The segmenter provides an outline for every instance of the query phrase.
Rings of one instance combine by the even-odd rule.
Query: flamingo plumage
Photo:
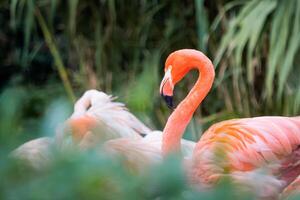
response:
[[[296,179],[287,186],[283,191],[280,196],[281,196],[281,199],[288,199],[296,196],[297,194],[299,197],[300,191],[300,174]]]
[[[194,150],[188,173],[192,183],[199,185],[210,185],[217,182],[221,177],[230,174],[233,178],[239,173],[240,180],[247,179],[247,175],[243,176],[240,174],[247,174],[265,166],[272,166],[271,175],[277,188],[273,190],[279,192],[296,178],[300,173],[300,165],[295,160],[300,151],[299,147],[300,143],[300,117],[294,117],[267,116],[263,117],[259,117],[228,120],[214,124],[202,135]],[[165,75],[161,83],[160,90],[161,94],[169,105],[172,106],[172,98],[175,85],[192,69],[197,69],[199,72],[199,77],[194,86],[183,101],[182,100],[170,116],[163,131],[163,137],[162,150],[165,155],[175,151],[180,151],[180,140],[185,130],[195,111],[209,92],[212,86],[215,74],[213,65],[209,58],[199,51],[190,49],[182,49],[174,52],[168,56],[165,65]],[[217,159],[218,152],[220,151],[223,159]]]

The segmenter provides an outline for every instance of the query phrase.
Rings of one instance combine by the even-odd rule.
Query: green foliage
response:
[[[65,2],[49,0],[45,1],[37,0],[27,1],[18,0],[10,2],[11,24],[14,31],[27,35],[24,39],[21,49],[20,60],[16,59],[17,65],[23,66],[27,71],[47,50],[50,55],[43,68],[49,64],[48,60],[53,60],[53,64],[56,68],[68,96],[73,100],[73,91],[81,92],[89,88],[96,88],[119,96],[128,104],[130,108],[144,118],[151,124],[161,126],[167,115],[158,110],[152,110],[157,107],[159,99],[154,101],[153,97],[158,97],[159,78],[163,68],[163,63],[166,55],[174,49],[185,47],[193,47],[196,37],[195,24],[187,25],[194,12],[194,8],[181,1],[168,1],[159,4],[154,1],[139,1],[128,4],[122,1],[69,1]],[[197,24],[200,48],[206,49],[207,39],[207,27],[203,30],[200,24],[208,19],[204,18]],[[197,16],[201,17],[206,12],[202,2],[197,2]],[[26,22],[27,16],[35,16],[28,29]],[[152,116],[145,117],[148,112],[152,112]],[[181,7],[186,7],[186,10],[181,10]],[[28,42],[30,48],[25,47]],[[43,42],[37,45],[37,41]],[[137,99],[135,94],[139,96]]]
[[[205,1],[194,1],[194,4],[188,4],[184,1],[165,1],[160,3],[153,1],[138,1],[128,4],[122,1],[79,1],[33,0],[29,1],[13,0],[10,4],[10,26],[15,33],[20,32],[23,38],[21,47],[15,55],[20,58],[15,60],[16,64],[28,68],[35,64],[46,51],[50,51],[48,57],[42,64],[53,59],[53,64],[56,68],[66,91],[71,100],[74,101],[74,91],[78,93],[90,88],[96,88],[119,96],[126,102],[132,110],[145,118],[144,113],[152,113],[148,121],[154,121],[155,126],[162,127],[167,116],[163,108],[151,97],[156,96],[164,60],[172,50],[180,48],[193,48],[197,47],[208,54],[215,62],[217,73],[216,82],[210,102],[204,102],[204,107],[215,108],[210,110],[202,109],[202,113],[209,118],[216,112],[223,114],[217,116],[216,120],[232,116],[252,116],[265,114],[290,115],[298,115],[300,106],[299,95],[300,86],[298,82],[299,62],[295,59],[299,53],[299,2],[295,0],[282,1],[272,0],[225,1],[212,5]],[[179,99],[183,98],[191,83],[180,88]],[[140,98],[133,98],[136,93]]]
[[[149,170],[145,170],[145,174],[137,176],[131,173],[121,165],[121,162],[105,155],[90,151],[85,153],[74,153],[61,155],[53,164],[51,168],[38,173],[31,171],[23,165],[8,159],[4,160],[1,157],[0,174],[4,181],[0,183],[1,198],[4,199],[96,199],[153,199],[157,198],[164,199],[205,199],[216,200],[220,198],[227,200],[231,199],[250,199],[245,195],[241,198],[237,198],[234,189],[229,182],[224,183],[214,190],[204,192],[200,192],[190,188],[187,184],[182,170],[176,166],[180,165],[177,159],[170,159],[166,161],[161,165],[153,167]]]
[[[296,97],[299,86],[299,78],[293,79],[293,71],[299,71],[299,63],[295,60],[297,53],[299,54],[300,41],[298,36],[300,32],[299,28],[300,20],[299,15],[300,3],[296,0],[281,1],[271,0],[260,1],[256,0],[252,0],[243,2],[242,7],[236,12],[237,8],[232,6],[227,12],[233,15],[228,18],[223,17],[223,21],[228,27],[223,38],[214,63],[219,67],[223,74],[219,79],[221,79],[220,84],[225,83],[226,91],[234,94],[231,100],[238,111],[247,115],[254,115],[257,113],[296,115],[300,111],[293,106],[299,103]],[[232,84],[232,91],[227,83]],[[225,81],[230,79],[233,81]]]

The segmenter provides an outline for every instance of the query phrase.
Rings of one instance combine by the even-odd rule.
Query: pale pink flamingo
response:
[[[143,171],[145,166],[149,166],[162,160],[161,152],[162,140],[162,131],[152,131],[127,110],[123,103],[114,102],[112,97],[102,92],[95,90],[89,90],[74,104],[74,111],[70,118],[65,123],[63,131],[60,127],[54,138],[46,137],[33,140],[22,145],[13,152],[13,156],[24,161],[35,169],[43,169],[53,158],[51,148],[58,148],[62,150],[70,145],[77,146],[81,149],[99,148],[99,143],[104,143],[104,149],[111,153],[125,157],[125,162],[134,170],[138,170]],[[182,140],[183,150],[184,157],[190,157],[195,144],[194,142],[186,140]]]
[[[265,166],[272,166],[270,177],[276,187],[273,192],[279,192],[283,188],[294,180],[300,173],[300,165],[294,160],[300,152],[300,117],[291,117],[268,116],[261,117],[238,119],[234,119],[217,123],[210,127],[201,137],[194,150],[190,166],[189,173],[192,182],[198,185],[210,185],[217,182],[219,178],[227,174],[238,180],[245,180],[251,172]],[[161,83],[160,90],[161,94],[169,105],[172,106],[172,98],[175,85],[192,69],[197,69],[199,72],[199,77],[194,86],[183,101],[178,105],[169,118],[163,132],[162,152],[166,155],[172,152],[180,151],[181,146],[180,144],[182,136],[195,111],[211,89],[214,79],[215,74],[213,65],[209,58],[199,51],[188,49],[184,49],[173,52],[167,59],[165,65],[165,75]]]
[[[117,102],[112,102],[113,98],[105,93],[94,90],[89,90],[74,104],[74,112],[68,121],[56,131],[55,137],[44,137],[32,140],[25,143],[12,152],[12,156],[23,161],[31,167],[37,170],[45,168],[53,158],[52,148],[65,148],[65,146],[73,142],[73,140],[80,142],[83,136],[87,132],[92,132],[93,129],[101,128],[101,134],[97,134],[94,138],[105,141],[111,139],[123,137],[132,138],[142,138],[141,134],[147,134],[151,130],[147,127],[133,115],[128,111],[124,104]],[[67,134],[64,132],[71,132],[65,129],[71,127],[73,135]],[[86,145],[87,141],[83,141],[82,145]]]

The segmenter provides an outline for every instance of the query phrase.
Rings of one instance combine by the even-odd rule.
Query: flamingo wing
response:
[[[216,180],[211,180],[213,175],[220,174],[230,173],[238,171],[244,172],[254,170],[260,167],[267,166],[273,166],[274,174],[276,171],[276,175],[280,175],[284,168],[284,163],[290,163],[292,158],[286,158],[295,154],[300,142],[300,122],[299,118],[280,117],[257,117],[255,118],[249,118],[229,120],[214,125],[207,130],[201,138],[194,151],[194,159],[192,173],[194,173],[196,179],[201,182],[213,182]],[[285,178],[281,178],[288,183],[289,181]],[[296,173],[300,174],[300,170]],[[295,177],[290,178],[294,179]]]

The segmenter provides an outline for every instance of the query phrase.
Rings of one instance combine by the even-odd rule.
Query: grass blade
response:
[[[35,12],[37,19],[42,31],[46,42],[54,59],[55,65],[57,67],[60,77],[61,78],[66,91],[69,98],[70,98],[71,102],[75,102],[75,96],[70,83],[67,73],[66,69],[63,63],[57,48],[55,44],[44,19],[39,10],[36,7],[36,12]]]
[[[195,0],[196,21],[198,44],[198,49],[204,52],[208,51],[207,50],[208,31],[208,23],[207,14],[204,7],[204,1],[202,0]]]
[[[287,49],[282,67],[280,68],[279,85],[277,96],[278,100],[282,95],[283,91],[285,84],[286,86],[286,81],[290,72],[292,68],[294,59],[298,50],[300,46],[300,39],[299,35],[300,31],[300,2],[296,0],[296,6],[294,5],[296,8],[295,16],[290,15],[291,22],[293,17],[294,22],[292,26],[292,31],[287,48]]]

